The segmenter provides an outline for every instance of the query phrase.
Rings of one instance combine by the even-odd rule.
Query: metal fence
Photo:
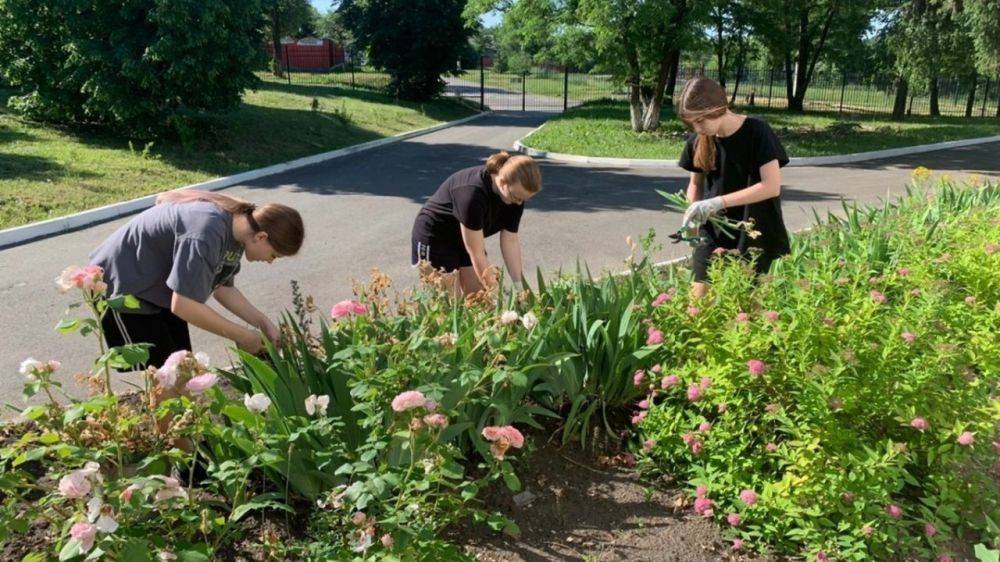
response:
[[[521,72],[502,72],[481,64],[480,68],[462,71],[446,77],[446,94],[465,98],[485,109],[508,111],[561,111],[598,99],[626,100],[628,96],[627,86],[607,74],[583,73],[557,67],[541,67]],[[891,114],[896,94],[895,80],[892,76],[817,70],[811,78],[803,103],[804,109],[849,115],[853,118],[882,117]],[[679,95],[686,79],[703,74],[724,83],[733,105],[746,108],[788,108],[786,75],[783,69],[757,65],[735,71],[730,69],[722,77],[717,69],[709,66],[684,66],[679,69],[673,95]],[[994,77],[978,77],[974,88],[971,79],[943,77],[938,80],[938,105],[941,116],[1000,117],[1000,80]],[[285,78],[289,84],[327,85],[354,89],[385,90],[391,82],[390,74],[348,62],[339,67],[326,72],[308,72],[286,69]],[[910,84],[907,100],[907,114],[929,116],[931,96],[926,84]]]

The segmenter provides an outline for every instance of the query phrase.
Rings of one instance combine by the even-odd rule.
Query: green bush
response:
[[[41,4],[32,0],[5,0],[0,3],[0,73],[24,94],[10,98],[10,106],[32,118],[61,123],[96,123],[108,125],[132,135],[146,137],[168,133],[183,137],[192,135],[190,119],[202,112],[234,109],[240,102],[242,92],[258,82],[252,71],[261,62],[260,9],[256,1],[226,0],[193,3],[186,0],[75,0]]]

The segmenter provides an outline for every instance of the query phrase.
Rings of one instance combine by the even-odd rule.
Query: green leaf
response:
[[[121,562],[147,562],[153,559],[150,556],[151,550],[148,541],[139,537],[134,537],[129,539],[122,549],[120,556]]]
[[[273,493],[260,494],[249,501],[235,508],[230,515],[230,521],[234,522],[239,520],[250,511],[261,509],[279,509],[290,513],[294,515],[295,511],[289,506],[283,502],[278,500],[282,499],[283,495],[277,492]]]
[[[977,558],[981,562],[1000,562],[1000,550],[989,549],[986,545],[981,543],[975,545],[974,552]]]
[[[62,320],[56,325],[55,329],[61,333],[66,334],[70,333],[76,330],[80,327],[80,320],[73,318],[67,318]]]

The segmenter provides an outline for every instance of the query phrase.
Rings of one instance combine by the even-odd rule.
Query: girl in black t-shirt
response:
[[[682,229],[697,229],[702,241],[694,250],[692,257],[694,277],[692,295],[697,298],[707,293],[707,271],[709,262],[714,255],[724,250],[734,250],[744,257],[750,258],[749,248],[757,248],[755,266],[758,274],[765,273],[775,259],[789,252],[789,239],[782,217],[780,204],[781,178],[780,168],[790,161],[780,141],[764,120],[735,113],[729,109],[724,89],[714,80],[704,77],[696,77],[687,82],[679,99],[678,116],[695,131],[687,141],[679,161],[679,166],[691,172],[687,193],[688,200],[692,203],[684,214]],[[736,221],[753,220],[755,234],[742,231],[733,239],[720,231],[707,219],[716,212]]]
[[[500,152],[491,156],[485,165],[463,169],[448,177],[423,206],[415,220],[412,232],[411,263],[415,266],[422,261],[427,261],[435,268],[450,272],[458,271],[456,291],[467,294],[495,285],[498,279],[486,256],[484,239],[499,232],[501,251],[512,281],[521,286],[523,269],[518,231],[524,203],[541,190],[541,175],[538,165],[531,157]]]

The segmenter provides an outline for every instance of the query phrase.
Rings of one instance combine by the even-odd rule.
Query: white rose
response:
[[[305,408],[309,416],[319,413],[319,415],[326,415],[329,402],[329,395],[311,395],[305,399]]]
[[[259,414],[264,412],[271,406],[271,401],[264,393],[258,393],[251,396],[245,393],[244,400],[244,404],[251,412]]]

